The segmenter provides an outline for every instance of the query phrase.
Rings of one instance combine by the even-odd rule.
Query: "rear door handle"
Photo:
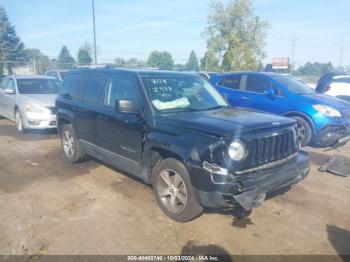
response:
[[[244,96],[240,98],[243,98],[241,99],[249,100],[249,98]]]

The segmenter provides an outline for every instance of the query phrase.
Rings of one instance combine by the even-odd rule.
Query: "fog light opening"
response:
[[[41,121],[40,120],[36,120],[28,119],[27,121],[29,125],[36,126],[40,125]]]
[[[206,161],[204,161],[203,164],[203,168],[209,172],[213,174],[224,175],[228,175],[228,170],[225,168],[223,168],[215,164],[210,163]]]

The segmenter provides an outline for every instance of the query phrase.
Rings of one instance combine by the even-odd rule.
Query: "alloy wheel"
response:
[[[67,157],[72,158],[74,154],[75,145],[74,140],[74,138],[72,134],[69,130],[65,130],[63,136],[62,135],[63,147],[64,151]]]
[[[157,185],[157,189],[159,197],[163,204],[170,212],[175,213],[180,213],[185,207],[187,203],[187,191],[185,183],[180,175],[176,172],[172,170],[167,169],[160,172],[158,178]]]

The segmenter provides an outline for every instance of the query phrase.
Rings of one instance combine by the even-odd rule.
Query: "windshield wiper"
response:
[[[172,109],[167,109],[161,110],[161,112],[166,113],[179,113],[186,112],[195,111],[199,111],[193,108],[182,108],[184,109],[178,108],[174,108]]]
[[[219,105],[209,108],[203,110],[213,110],[227,107],[222,105]]]

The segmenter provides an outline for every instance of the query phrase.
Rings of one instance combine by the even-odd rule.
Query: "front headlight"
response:
[[[246,149],[243,143],[239,140],[234,140],[230,145],[228,151],[228,153],[231,159],[237,162],[244,160],[244,159],[246,156]]]
[[[329,106],[323,105],[313,105],[313,108],[320,113],[326,116],[331,117],[341,117],[341,113],[337,110]]]
[[[35,103],[26,102],[23,104],[23,108],[24,112],[31,113],[48,114],[51,112],[47,109],[39,105],[33,104]]]

